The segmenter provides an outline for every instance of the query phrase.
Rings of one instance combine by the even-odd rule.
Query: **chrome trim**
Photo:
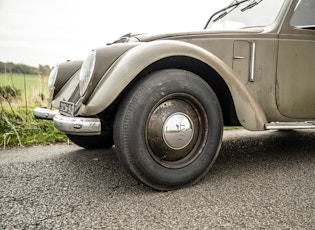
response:
[[[83,136],[87,136],[100,135],[101,133],[101,123],[100,119],[96,118],[75,117],[70,117],[64,116],[59,113],[53,118],[54,124],[54,126],[60,131],[65,133],[66,134],[78,135]]]
[[[249,76],[249,80],[250,82],[254,82],[255,78],[254,80],[255,63],[256,47],[256,41],[252,40],[250,43],[251,50],[250,57],[250,61]]]
[[[232,58],[238,60],[241,59],[245,59],[245,57],[241,56],[235,56]]]
[[[52,120],[54,116],[58,113],[58,110],[53,110],[45,108],[37,107],[36,107],[33,112],[33,116],[37,119],[41,119]]]
[[[273,122],[265,124],[265,128],[268,130],[280,130],[297,129],[315,129],[315,121],[306,121],[304,122]]]

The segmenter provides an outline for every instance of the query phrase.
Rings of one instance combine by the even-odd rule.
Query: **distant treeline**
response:
[[[38,68],[30,66],[23,64],[16,64],[11,62],[3,63],[5,62],[0,62],[0,73],[14,73],[27,74],[34,75],[39,74],[43,76],[48,76],[51,70],[50,66],[46,65],[39,65],[39,67]]]

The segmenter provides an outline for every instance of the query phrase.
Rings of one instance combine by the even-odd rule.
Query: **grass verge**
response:
[[[67,142],[68,138],[65,134],[59,132],[53,125],[52,121],[42,120],[38,120],[33,117],[33,108],[26,109],[21,107],[12,109],[2,107],[0,111],[0,148],[4,149],[8,147],[22,147],[38,145],[42,145],[56,143]]]
[[[2,89],[0,97],[0,149],[4,149],[10,147],[18,147],[50,144],[69,141],[65,134],[59,132],[53,125],[52,121],[38,120],[33,117],[33,110],[35,106],[41,106],[45,104],[48,96],[47,83],[48,78],[35,75],[9,74],[0,74],[0,88]]]

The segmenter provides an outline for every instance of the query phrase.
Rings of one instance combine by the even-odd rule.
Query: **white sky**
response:
[[[67,60],[84,59],[91,49],[102,46],[117,39],[122,35],[130,32],[135,33],[183,31],[198,30],[203,28],[211,14],[229,4],[233,0],[196,0],[192,1],[182,0],[122,0],[118,1],[94,0],[0,0],[0,61],[5,62],[23,63],[37,67],[38,64],[54,66],[56,64]]]

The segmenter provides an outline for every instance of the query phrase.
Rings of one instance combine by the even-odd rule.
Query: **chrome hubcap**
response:
[[[189,144],[193,137],[194,131],[193,125],[190,118],[185,114],[183,113],[175,113],[171,115],[166,119],[166,120],[163,127],[163,138],[165,142],[171,149],[178,150],[182,149],[189,145]]]

